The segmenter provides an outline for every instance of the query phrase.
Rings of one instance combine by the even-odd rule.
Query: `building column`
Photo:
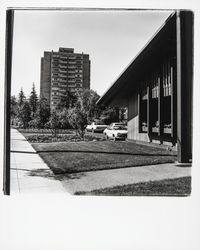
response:
[[[149,84],[147,87],[147,131],[149,139],[149,143],[150,142],[152,141],[151,136],[152,129],[151,112],[152,107],[151,106],[151,100],[152,98],[151,93],[151,89]]]
[[[141,112],[141,96],[139,86],[138,88],[138,132],[141,133],[142,132],[141,125],[141,114],[140,116]]]
[[[164,137],[163,136],[163,88],[161,78],[161,72],[158,78],[158,115],[159,127],[159,131],[158,136],[159,134],[160,138]],[[162,139],[161,139],[160,140],[161,144],[162,143]]]
[[[176,42],[177,54],[177,133],[178,155],[178,162],[183,163],[188,163],[192,157],[192,86],[193,76],[192,78],[193,70],[193,13],[190,11],[178,11],[176,14],[176,26],[177,30],[176,34],[177,38]]]
[[[14,14],[14,10],[7,10],[6,15],[6,46],[5,75],[5,97],[6,95],[4,106],[4,129],[5,133],[4,140],[4,162],[3,183],[3,190],[5,195],[9,195],[10,193],[10,107],[11,87],[11,80],[12,60],[12,54],[13,34]]]

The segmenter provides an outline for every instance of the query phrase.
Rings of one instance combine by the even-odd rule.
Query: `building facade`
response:
[[[56,107],[59,102],[61,97],[65,94],[66,90],[67,89],[72,92],[83,89],[90,89],[90,60],[88,54],[80,53],[74,53],[74,48],[59,48],[58,52],[53,51],[49,52],[45,51],[44,55],[41,59],[41,64],[40,87],[40,96],[46,98],[52,110]]]
[[[176,146],[178,153],[178,162],[190,162],[192,155],[192,97],[193,81],[192,77],[193,67],[193,13],[189,11],[177,11],[170,16],[154,36],[119,77],[106,93],[98,100],[98,104],[122,107],[128,107],[128,139],[138,141]]]

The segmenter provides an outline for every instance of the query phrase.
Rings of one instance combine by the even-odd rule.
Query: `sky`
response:
[[[118,77],[162,25],[171,13],[170,11],[79,11],[47,11],[16,10],[14,18],[13,53],[11,94],[17,96],[22,87],[27,97],[29,96],[33,82],[39,95],[40,85],[40,62],[43,55],[44,51],[58,51],[59,47],[74,48],[75,53],[82,53],[89,54],[91,62],[91,88],[101,96]]]

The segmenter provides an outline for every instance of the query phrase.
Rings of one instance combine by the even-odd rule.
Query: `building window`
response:
[[[171,134],[172,132],[172,105],[175,105],[173,104],[172,103],[172,88],[174,73],[173,63],[171,58],[167,59],[166,59],[164,64],[163,65],[162,79],[163,97],[163,108],[165,112],[163,112],[163,123],[164,129],[163,127],[164,134]]]
[[[147,126],[147,82],[142,82],[140,85],[140,89],[139,98],[140,100],[139,107],[140,105],[139,110],[140,127],[140,131],[146,133],[148,129]]]
[[[159,87],[159,77],[157,71],[154,71],[151,76],[150,80],[151,84],[149,84],[150,88],[151,99],[150,99],[149,103],[150,107],[149,109],[150,113],[149,118],[151,126],[152,127],[150,132],[157,133],[159,132],[159,128],[158,113],[158,105]]]
[[[147,79],[140,84],[139,93],[139,99],[138,103],[139,107],[139,133],[147,133],[157,136],[161,136],[163,134],[171,136],[174,136],[172,131],[175,126],[176,121],[173,115],[175,107],[176,107],[175,94],[172,96],[173,92],[173,88],[175,80],[174,77],[175,76],[173,62],[172,58],[163,59],[163,63],[149,75]]]

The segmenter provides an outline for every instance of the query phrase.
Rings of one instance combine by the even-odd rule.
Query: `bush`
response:
[[[37,118],[33,120],[32,120],[28,123],[28,127],[31,128],[38,128],[38,119]]]
[[[105,140],[104,138],[100,138],[92,135],[85,135],[85,136],[83,139],[81,136],[73,134],[57,135],[57,137],[55,137],[52,135],[42,135],[38,134],[34,135],[28,135],[26,134],[25,136],[28,141],[32,143],[42,143],[59,142],[71,142],[88,141],[93,141],[93,140],[97,141],[101,141]]]
[[[48,121],[44,126],[45,129],[50,129],[51,125],[50,121]]]

